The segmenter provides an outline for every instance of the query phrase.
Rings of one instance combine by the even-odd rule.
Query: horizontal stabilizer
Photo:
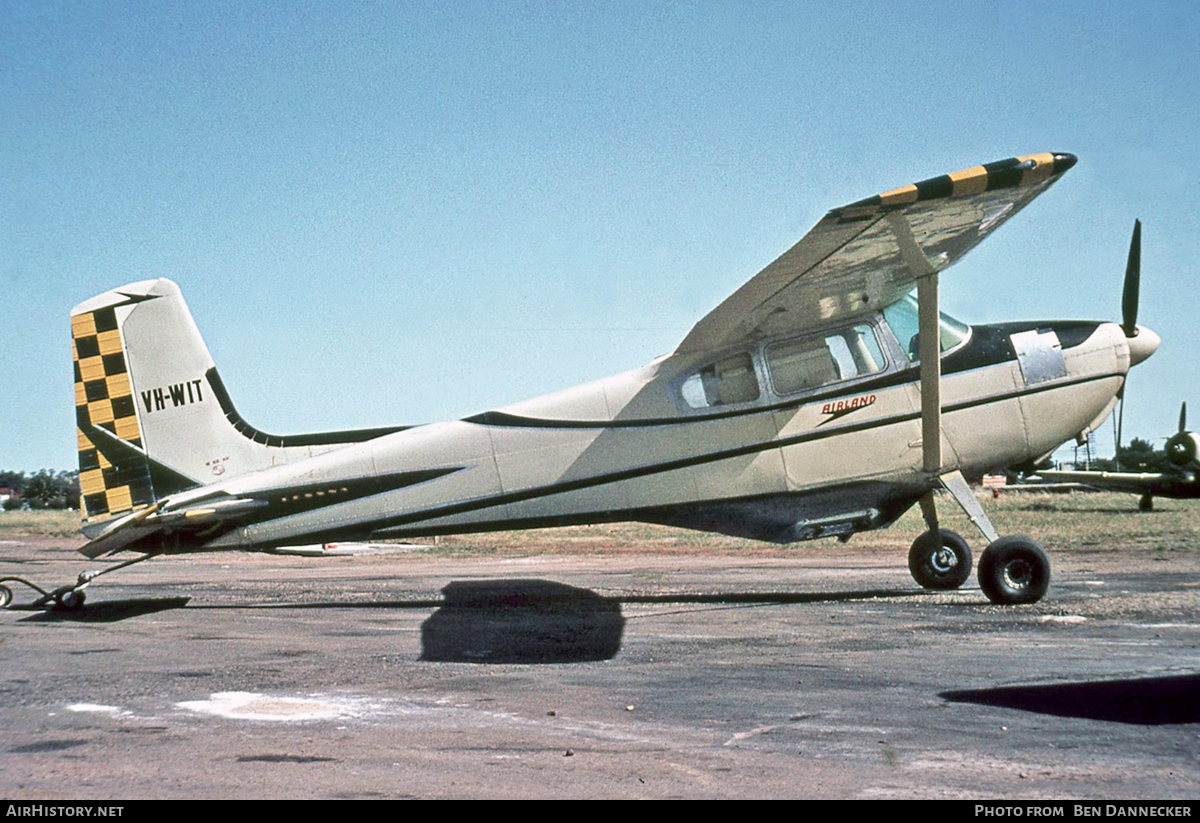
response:
[[[284,517],[299,512],[328,507],[418,484],[459,471],[463,468],[454,466],[312,482],[249,489],[233,494],[219,488],[205,487],[163,499],[153,506],[107,522],[90,534],[93,539],[80,550],[85,556],[92,557],[127,549],[149,553],[189,551],[199,548],[206,542],[238,526]]]

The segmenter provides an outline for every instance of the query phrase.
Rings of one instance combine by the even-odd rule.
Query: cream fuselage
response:
[[[182,534],[167,551],[241,549],[366,537],[396,537],[619,520],[659,522],[782,542],[848,533],[888,525],[937,482],[923,471],[918,371],[879,314],[855,318],[874,326],[886,363],[879,372],[787,396],[776,395],[764,356],[769,339],[748,348],[760,389],[756,400],[693,409],[682,395],[684,381],[728,352],[665,356],[646,367],[466,419],[415,427],[169,497],[160,512],[227,498],[263,500],[252,522],[231,522],[226,530]],[[1117,324],[1072,321],[975,326],[966,341],[942,356],[943,465],[970,474],[1036,460],[1069,439],[1098,426],[1110,412],[1130,364],[1130,347]],[[1042,338],[1042,359],[1018,356],[1012,334],[1054,330]]]

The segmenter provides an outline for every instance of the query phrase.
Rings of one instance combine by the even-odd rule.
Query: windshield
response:
[[[918,305],[914,296],[910,294],[883,310],[884,317],[911,362],[916,361],[919,357],[919,330]],[[941,312],[939,326],[940,351],[944,352],[957,346],[965,340],[970,331],[969,326]]]

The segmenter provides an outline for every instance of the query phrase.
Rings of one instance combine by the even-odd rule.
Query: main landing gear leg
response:
[[[933,590],[947,590],[959,588],[969,577],[972,565],[972,555],[967,542],[956,532],[939,529],[933,493],[929,492],[921,498],[919,502],[928,530],[915,540],[910,550],[908,559],[910,571],[913,577],[922,587]]]
[[[999,536],[960,472],[956,470],[939,476],[939,482],[954,498],[989,544],[981,556],[978,566],[980,588],[993,603],[1002,604],[1032,603],[1041,599],[1048,587],[1050,576],[1050,563],[1045,551],[1036,541],[1021,535]],[[955,533],[939,529],[933,495],[931,491],[920,499],[920,506],[929,529],[914,542],[909,557],[909,566],[915,580],[926,589],[950,589],[959,587],[969,577],[971,556],[965,541]]]
[[[49,605],[52,609],[75,610],[82,608],[86,598],[85,589],[97,577],[154,557],[157,554],[145,554],[104,569],[85,571],[79,574],[75,584],[62,586],[52,590],[47,590],[28,580],[15,576],[0,578],[0,608],[10,608],[13,598],[11,589],[2,584],[12,582],[20,583],[36,591],[41,595],[27,608],[36,608]]]

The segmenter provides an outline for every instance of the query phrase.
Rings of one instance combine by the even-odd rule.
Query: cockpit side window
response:
[[[685,401],[691,408],[701,408],[742,403],[757,400],[761,393],[752,358],[749,354],[743,352],[723,358],[691,375],[680,387]]]
[[[883,310],[884,319],[905,351],[911,363],[919,359],[919,328],[918,305],[914,295],[910,294]],[[969,336],[970,327],[941,312],[939,324],[940,351],[945,352],[958,346]]]
[[[861,324],[852,328],[823,336],[794,339],[773,344],[766,348],[766,360],[772,386],[777,394],[786,395],[882,371],[887,364],[870,325]]]

